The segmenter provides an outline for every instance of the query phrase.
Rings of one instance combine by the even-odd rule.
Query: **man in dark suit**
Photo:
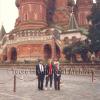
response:
[[[52,89],[52,85],[53,77],[53,64],[51,58],[48,63],[47,65],[46,63],[45,69],[46,79],[45,90],[47,90],[49,80],[50,82],[50,89]]]
[[[43,86],[45,74],[45,70],[42,60],[40,60],[38,64],[36,66],[36,73],[38,80],[38,88],[39,90],[43,90]]]
[[[58,61],[56,60],[54,63],[54,84],[55,90],[60,90],[60,85],[61,73],[61,68]]]

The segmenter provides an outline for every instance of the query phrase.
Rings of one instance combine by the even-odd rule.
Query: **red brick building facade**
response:
[[[87,27],[88,27],[88,23],[89,24],[87,20],[87,15],[88,17],[91,13],[91,10],[93,2],[93,0],[77,0],[76,7],[77,5],[77,11],[76,9],[77,13],[76,11],[77,19],[78,23],[80,27],[84,27],[82,26]]]
[[[74,37],[75,39],[73,40],[77,40],[84,39],[83,37],[84,37],[79,30],[79,27],[86,27],[86,29],[88,24],[86,18],[86,17],[90,12],[90,8],[92,7],[92,3],[91,0],[77,0],[77,3],[74,12],[71,12],[69,5],[68,6],[69,0],[16,0],[16,7],[18,8],[19,14],[18,18],[16,19],[15,28],[10,32],[3,35],[0,44],[0,54],[1,60],[14,61],[22,61],[29,60],[33,61],[39,58],[40,59],[46,60],[50,58],[55,58],[55,57],[64,59],[63,58],[62,49],[64,45],[64,39],[68,38],[68,41],[72,41]],[[4,33],[4,30],[3,32],[1,28],[1,33]],[[73,26],[72,28],[73,24],[75,24],[74,27]]]

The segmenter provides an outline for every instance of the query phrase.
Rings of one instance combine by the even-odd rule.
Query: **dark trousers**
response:
[[[48,75],[50,76],[46,77],[46,85],[44,86],[48,87],[48,83],[50,79],[50,87],[52,87],[53,75]]]
[[[60,90],[60,77],[56,77],[58,76],[54,77],[54,84],[55,90]]]
[[[38,79],[38,88],[39,90],[43,90],[44,77],[39,76]]]

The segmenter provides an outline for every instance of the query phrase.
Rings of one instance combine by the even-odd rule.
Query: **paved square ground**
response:
[[[100,77],[95,77],[94,83],[92,83],[91,78],[91,76],[83,76],[67,75],[62,75],[61,84],[61,90],[59,91],[55,91],[54,88],[51,90],[48,88],[47,92],[46,90],[42,91],[38,91],[37,86],[37,80],[34,78],[36,77],[35,74],[31,73],[30,75],[29,73],[27,74],[21,75],[23,74],[17,75],[17,89],[15,94],[13,91],[13,72],[8,69],[0,69],[0,100],[100,100]]]

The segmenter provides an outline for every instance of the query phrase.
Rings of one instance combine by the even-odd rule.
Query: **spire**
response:
[[[2,24],[0,32],[0,39],[4,36],[6,32],[4,26]]]
[[[18,7],[20,6],[20,0],[16,0],[15,3],[17,8]]]
[[[69,23],[68,26],[68,30],[66,31],[77,31],[79,29],[78,24],[74,15],[73,10],[72,8],[72,11],[70,15]]]
[[[2,24],[1,28],[0,33],[5,34],[6,32],[4,26]]]

